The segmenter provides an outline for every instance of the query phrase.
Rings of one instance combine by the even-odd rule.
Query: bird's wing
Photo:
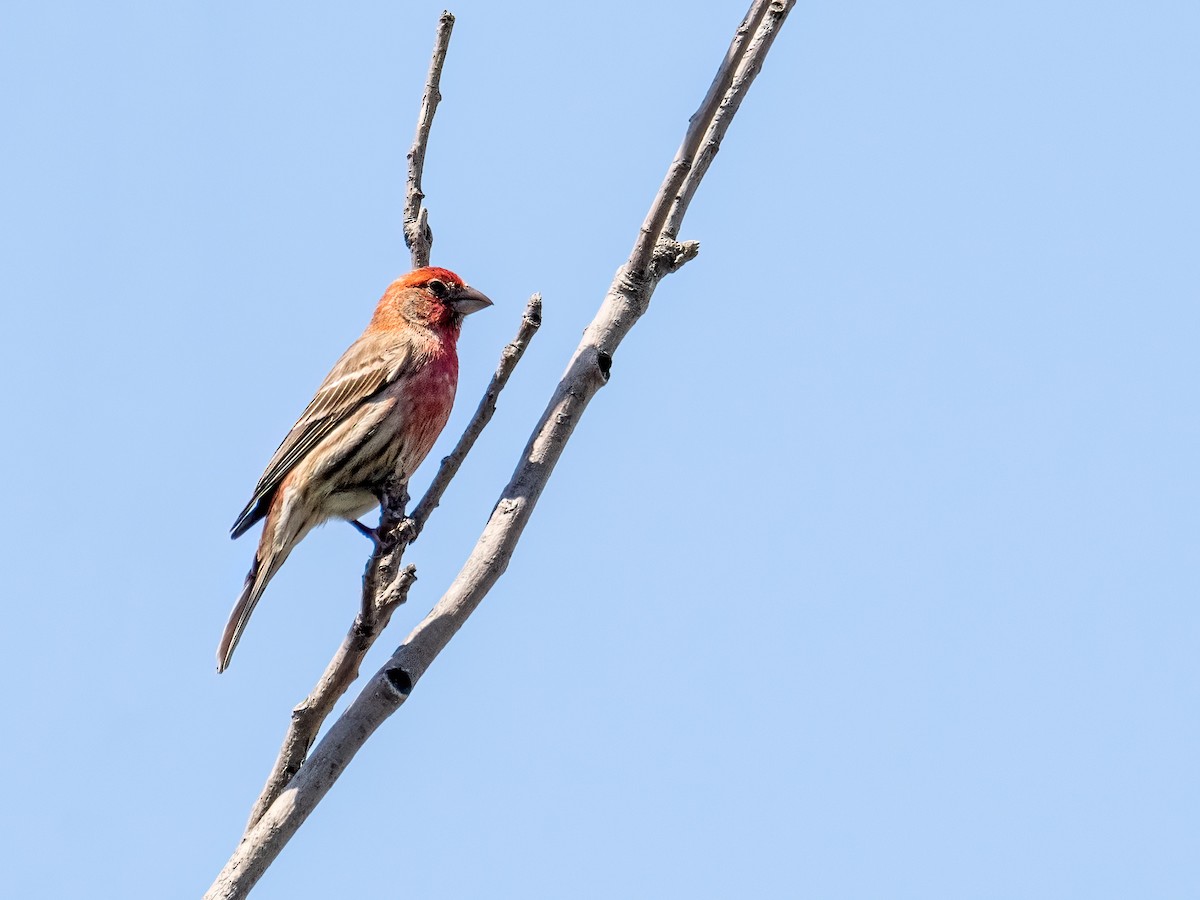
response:
[[[413,367],[414,352],[410,343],[381,346],[375,336],[365,335],[350,347],[330,372],[310,403],[274,454],[257,485],[253,496],[232,527],[232,537],[237,538],[264,516],[274,492],[287,474],[339,425],[365,402]]]

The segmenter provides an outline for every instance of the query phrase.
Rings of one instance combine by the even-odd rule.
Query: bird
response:
[[[458,380],[457,340],[465,316],[493,305],[491,300],[446,268],[420,267],[389,284],[364,332],[341,356],[270,460],[251,497],[230,530],[235,540],[263,519],[263,529],[250,570],[225,627],[217,651],[217,672],[225,672],[252,612],[268,584],[296,546],[317,524],[343,517],[369,536],[374,531],[356,521],[381,502],[384,485],[394,474],[405,482],[429,453],[450,415]]]

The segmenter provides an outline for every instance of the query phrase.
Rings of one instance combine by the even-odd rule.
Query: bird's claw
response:
[[[349,520],[351,525],[363,535],[369,539],[378,547],[380,539],[377,529],[365,525],[357,520]]]

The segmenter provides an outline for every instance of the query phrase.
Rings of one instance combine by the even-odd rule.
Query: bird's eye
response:
[[[436,297],[440,299],[446,297],[448,293],[448,287],[443,281],[434,279],[430,281],[427,286],[430,291]]]

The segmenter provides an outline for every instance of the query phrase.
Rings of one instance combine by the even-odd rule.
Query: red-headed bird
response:
[[[397,279],[385,291],[366,330],[343,354],[271,459],[250,500],[231,528],[235,539],[265,517],[262,535],[243,589],[233,609],[217,650],[218,672],[224,671],[252,612],[267,585],[296,545],[313,527],[335,517],[354,521],[378,504],[385,482],[396,472],[406,480],[426,457],[450,416],[458,379],[457,341],[464,316],[491,305],[491,301],[445,268],[425,267]]]

